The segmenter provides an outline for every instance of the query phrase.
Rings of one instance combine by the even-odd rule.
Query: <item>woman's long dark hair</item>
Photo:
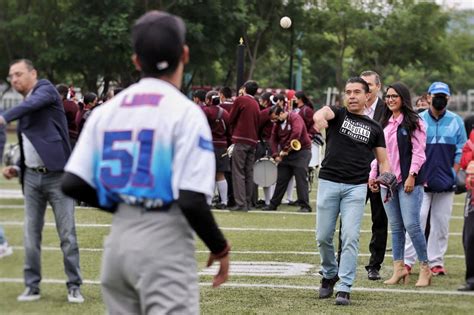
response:
[[[304,104],[308,106],[313,109],[314,109],[314,107],[312,103],[309,99],[305,94],[303,91],[298,91],[295,93],[295,97],[302,100]]]
[[[410,135],[418,128],[420,128],[418,122],[420,118],[417,112],[413,108],[410,93],[408,88],[401,82],[397,82],[387,87],[386,91],[391,88],[395,90],[397,94],[401,97],[401,106],[400,110],[404,116],[402,124],[406,128],[407,128]],[[389,120],[393,113],[387,107],[386,111],[385,111],[381,121],[381,124],[384,129],[387,125]]]

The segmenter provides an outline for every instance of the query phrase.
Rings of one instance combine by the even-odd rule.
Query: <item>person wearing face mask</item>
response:
[[[445,275],[444,256],[447,250],[448,243],[449,221],[452,210],[454,193],[456,186],[456,174],[459,170],[462,150],[467,138],[462,117],[446,109],[450,95],[449,86],[443,82],[433,82],[429,88],[428,92],[431,98],[430,108],[419,115],[425,123],[427,137],[426,152],[426,161],[423,171],[426,181],[421,209],[420,221],[422,228],[428,236],[427,244],[428,260],[431,271],[434,276]],[[407,234],[405,249],[405,265],[409,272],[415,261],[416,253],[411,240]]]
[[[272,131],[270,142],[274,158],[278,165],[278,170],[277,181],[275,191],[269,205],[264,207],[263,210],[268,211],[275,211],[280,204],[288,185],[288,183],[293,176],[295,177],[297,194],[300,208],[298,212],[311,212],[312,210],[309,204],[308,183],[307,174],[309,162],[311,158],[311,142],[306,129],[304,121],[299,114],[285,111],[279,105],[274,105],[270,110],[270,115],[271,119],[275,124]],[[290,141],[296,139],[301,143],[301,150],[290,150]]]

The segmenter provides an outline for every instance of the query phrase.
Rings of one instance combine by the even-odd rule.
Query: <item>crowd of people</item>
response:
[[[32,62],[24,58],[10,63],[9,77],[13,88],[24,96],[24,102],[0,114],[0,149],[3,150],[5,124],[17,120],[21,158],[17,165],[4,166],[2,173],[8,179],[19,177],[23,188],[25,203],[24,245],[25,249],[24,279],[25,289],[17,301],[31,301],[40,299],[41,265],[41,237],[47,202],[52,206],[64,260],[69,302],[81,303],[85,300],[80,291],[82,280],[75,226],[75,200],[114,213],[111,233],[106,240],[101,273],[102,293],[109,312],[149,313],[155,311],[163,312],[195,313],[199,311],[198,283],[192,230],[196,232],[210,250],[208,267],[215,261],[221,263],[213,285],[218,286],[228,279],[230,246],[213,218],[211,207],[244,212],[258,208],[274,212],[296,185],[297,199],[290,203],[299,206],[299,212],[312,212],[309,196],[308,172],[310,168],[320,166],[316,208],[316,238],[321,258],[321,284],[318,298],[331,298],[336,290],[336,305],[348,305],[356,274],[360,228],[366,203],[370,199],[372,235],[369,247],[371,255],[366,269],[368,280],[378,281],[387,246],[388,224],[392,233],[393,275],[384,284],[394,285],[402,281],[407,284],[417,258],[420,265],[417,287],[430,286],[433,276],[447,275],[444,259],[448,244],[449,224],[456,185],[456,173],[462,168],[467,171],[467,192],[463,238],[466,261],[466,282],[459,290],[474,291],[474,202],[472,196],[474,185],[474,135],[459,116],[446,108],[452,91],[445,82],[434,82],[413,106],[409,88],[401,82],[390,83],[383,91],[380,75],[372,70],[347,79],[344,91],[344,106],[329,105],[317,110],[303,91],[288,90],[283,93],[259,92],[258,82],[246,81],[235,97],[229,87],[210,91],[196,90],[189,101],[180,91],[184,65],[189,61],[189,49],[185,43],[185,26],[180,17],[153,10],[137,20],[132,31],[133,63],[144,76],[138,83],[115,93],[101,107],[96,93],[86,93],[80,102],[75,102],[69,86],[40,79]],[[0,258],[13,254],[0,226]],[[333,243],[338,217],[340,221],[339,247],[337,253]],[[324,158],[319,166],[319,148],[325,145]],[[264,196],[260,201],[257,182],[263,188]]]

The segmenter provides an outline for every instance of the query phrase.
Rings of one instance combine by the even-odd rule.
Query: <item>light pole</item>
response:
[[[237,73],[236,84],[236,88],[237,94],[244,82],[244,51],[245,47],[244,42],[242,36],[239,41],[239,45],[237,47]]]
[[[290,27],[290,52],[289,79],[289,89],[293,89],[293,56],[294,56],[293,52],[294,48],[293,49],[294,43],[294,28],[292,24]]]

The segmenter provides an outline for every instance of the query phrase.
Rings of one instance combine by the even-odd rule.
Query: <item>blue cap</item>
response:
[[[433,94],[444,94],[450,96],[450,91],[449,87],[446,83],[440,82],[433,82],[430,86],[428,90],[428,93]]]

